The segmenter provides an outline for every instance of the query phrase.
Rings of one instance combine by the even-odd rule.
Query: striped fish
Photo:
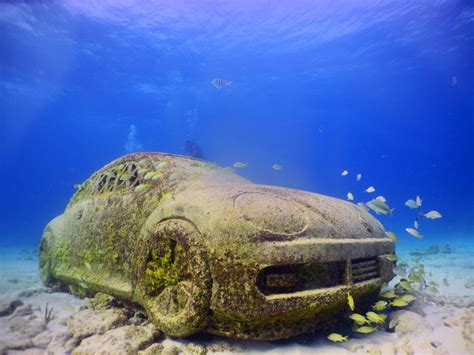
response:
[[[233,82],[222,78],[216,78],[212,80],[211,83],[215,88],[220,89],[230,86],[232,83]]]

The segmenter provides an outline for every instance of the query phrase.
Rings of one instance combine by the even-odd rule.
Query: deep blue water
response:
[[[0,244],[37,244],[46,222],[62,212],[74,190],[72,185],[79,183],[104,164],[134,149],[184,154],[184,140],[191,139],[202,148],[205,158],[227,167],[240,160],[249,165],[238,172],[256,182],[293,187],[344,198],[350,190],[360,202],[382,194],[395,209],[394,216],[379,216],[387,229],[396,232],[407,246],[419,242],[403,231],[413,223],[414,213],[402,204],[419,193],[427,210],[439,210],[444,218],[421,224],[425,240],[442,241],[474,237],[474,159],[474,6],[472,1],[399,0],[371,1],[174,1],[134,2],[127,0],[69,0],[65,1],[0,1]],[[233,81],[231,86],[217,90],[210,82],[216,77]],[[377,189],[373,196],[361,192],[371,185]],[[281,171],[272,170],[274,162],[284,165]],[[356,172],[364,174],[360,183],[355,181]],[[340,177],[344,168],[351,172],[347,177]],[[136,130],[129,141],[132,125]]]

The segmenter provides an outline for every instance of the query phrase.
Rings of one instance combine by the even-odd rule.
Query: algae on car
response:
[[[393,263],[384,256],[394,254],[394,244],[377,220],[351,203],[308,192],[251,183],[228,169],[195,159],[160,153],[133,153],[117,159],[91,175],[76,191],[63,214],[51,221],[45,229],[40,248],[40,267],[45,284],[54,284],[81,296],[88,296],[101,292],[141,305],[156,326],[170,336],[185,336],[201,331],[238,338],[259,339],[278,339],[329,326],[347,312],[346,295],[349,290],[359,305],[370,304],[376,298],[383,283],[393,278]],[[265,292],[264,272],[272,267],[297,268],[303,273],[298,282],[305,282],[306,289]],[[359,283],[353,280],[352,262],[366,258],[377,264],[377,276]],[[335,274],[340,283],[327,285]]]

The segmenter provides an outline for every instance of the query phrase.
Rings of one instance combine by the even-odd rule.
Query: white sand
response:
[[[166,339],[160,342],[164,347],[177,346],[182,352],[189,352],[190,346],[207,347],[208,351],[227,352],[243,352],[253,354],[271,353],[276,354],[345,354],[355,353],[388,354],[413,352],[417,354],[474,354],[474,264],[473,259],[474,245],[467,243],[453,246],[453,253],[422,256],[421,261],[425,267],[428,281],[434,281],[438,286],[439,294],[431,296],[434,301],[424,305],[421,310],[424,314],[420,326],[415,325],[415,329],[427,329],[423,331],[405,334],[381,331],[340,344],[333,344],[326,340],[325,334],[304,336],[277,342],[238,341],[215,337],[205,341],[172,340]],[[20,299],[26,307],[31,307],[33,315],[28,316],[33,319],[30,324],[40,324],[44,315],[46,303],[53,307],[53,320],[39,332],[27,329],[22,333],[14,329],[12,316],[0,317],[0,353],[9,345],[24,342],[25,332],[33,332],[34,343],[22,350],[10,350],[5,353],[45,353],[47,348],[55,352],[71,350],[70,335],[67,325],[71,315],[76,313],[86,303],[77,297],[64,293],[51,293],[40,284],[38,270],[38,261],[35,250],[0,248],[0,305],[12,299]],[[403,249],[399,254],[399,260],[412,263],[411,249]],[[210,347],[220,343],[223,347]],[[442,282],[444,278],[448,281],[448,285]]]

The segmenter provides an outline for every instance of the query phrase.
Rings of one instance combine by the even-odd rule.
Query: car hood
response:
[[[246,239],[254,241],[283,240],[291,240],[298,238],[343,239],[386,238],[382,224],[365,210],[352,203],[328,196],[287,188],[254,184],[244,180],[237,180],[227,183],[220,181],[218,185],[208,181],[200,181],[175,194],[174,199],[163,206],[160,213],[162,218],[178,217],[190,220],[209,238],[229,241]]]

